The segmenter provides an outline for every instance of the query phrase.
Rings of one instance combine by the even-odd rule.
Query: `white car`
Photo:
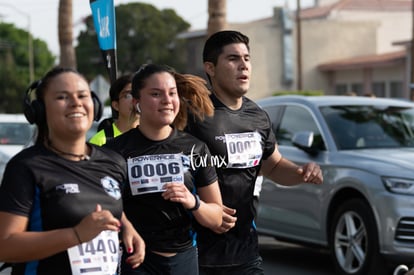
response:
[[[5,154],[10,158],[16,154],[24,148],[28,144],[32,141],[34,134],[35,127],[28,122],[23,114],[0,114],[0,152]]]

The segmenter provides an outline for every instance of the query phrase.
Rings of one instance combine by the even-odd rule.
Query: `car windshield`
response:
[[[28,123],[10,122],[0,122],[0,145],[25,145],[29,142],[33,135],[34,127]]]
[[[321,110],[339,150],[356,149],[377,148],[414,147],[414,108],[395,106],[323,106]]]

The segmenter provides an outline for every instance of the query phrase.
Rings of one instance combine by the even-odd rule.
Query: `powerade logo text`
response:
[[[174,155],[158,155],[150,156],[146,155],[148,156],[139,156],[134,158],[133,161],[134,162],[146,160],[167,160],[174,159]]]
[[[215,140],[217,141],[218,140],[224,142],[222,143],[226,143],[226,137],[224,136],[215,136]]]

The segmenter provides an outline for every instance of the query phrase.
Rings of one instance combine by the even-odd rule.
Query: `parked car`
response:
[[[0,151],[10,157],[14,156],[28,144],[31,142],[34,134],[35,127],[28,122],[23,114],[0,114]]]
[[[264,177],[258,208],[257,227],[259,233],[272,236],[280,240],[329,248],[336,270],[336,274],[387,274],[392,267],[390,263],[414,263],[414,104],[406,101],[389,99],[343,96],[276,96],[256,101],[269,114],[280,151],[284,157],[300,165],[313,161],[319,164],[323,172],[324,180],[323,185],[303,184],[291,187],[282,186]]]

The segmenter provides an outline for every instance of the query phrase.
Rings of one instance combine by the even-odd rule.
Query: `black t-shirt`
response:
[[[206,143],[211,152],[213,159],[222,160],[215,163],[220,188],[224,205],[236,209],[237,222],[235,227],[225,234],[216,234],[209,230],[202,227],[197,227],[198,233],[199,263],[203,266],[227,266],[243,264],[258,256],[258,242],[254,222],[256,215],[256,199],[253,195],[255,181],[260,169],[262,159],[267,159],[274,151],[276,142],[271,127],[271,123],[266,113],[252,101],[244,96],[242,106],[239,110],[231,110],[218,100],[216,96],[210,95],[215,108],[214,117],[207,117],[204,121],[200,122],[190,115],[186,131],[197,137]]]
[[[75,226],[87,215],[94,211],[98,203],[103,209],[108,210],[120,220],[122,212],[121,186],[126,180],[126,171],[125,160],[118,154],[107,149],[91,145],[91,155],[88,161],[71,161],[61,157],[41,145],[35,145],[20,152],[8,162],[0,189],[0,211],[28,217],[29,221],[27,231],[44,231]],[[44,259],[28,263],[15,264],[13,268],[13,274],[71,274],[67,252],[65,251]],[[25,273],[27,268],[32,268],[32,273]]]
[[[124,199],[124,211],[128,218],[146,242],[146,247],[153,251],[168,252],[181,252],[193,246],[194,238],[192,231],[192,214],[179,203],[168,201],[162,198],[161,188],[156,192],[142,194],[137,191],[142,189],[145,184],[160,178],[166,182],[177,181],[182,181],[191,192],[196,193],[198,188],[211,184],[218,179],[215,170],[208,162],[210,158],[210,153],[207,147],[203,142],[188,134],[175,129],[167,139],[159,141],[154,141],[147,138],[140,132],[139,128],[135,128],[115,138],[104,146],[113,149],[121,154],[128,162],[128,169],[129,183],[126,187]],[[175,179],[159,176],[161,174],[171,174],[169,169],[176,170],[175,161],[170,161],[166,158],[172,158],[174,155],[181,159],[183,164],[182,173],[183,177],[178,173]],[[140,167],[132,163],[141,159],[149,160]],[[140,182],[143,184],[136,184],[135,180]],[[156,161],[165,157],[165,160]],[[142,178],[145,173],[146,179]]]

